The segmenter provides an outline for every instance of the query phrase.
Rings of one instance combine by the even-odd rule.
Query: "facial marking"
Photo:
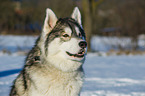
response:
[[[65,27],[67,28],[64,28],[64,32],[68,34],[70,37],[72,32],[72,31],[69,27]]]
[[[77,27],[75,27],[75,30],[78,36],[80,33],[79,28]]]

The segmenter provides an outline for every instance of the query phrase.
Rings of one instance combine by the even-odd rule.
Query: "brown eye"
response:
[[[65,37],[69,37],[69,35],[68,34],[64,34],[61,36]]]

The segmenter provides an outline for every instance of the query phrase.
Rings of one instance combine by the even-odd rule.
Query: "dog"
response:
[[[82,26],[81,19],[81,15],[79,10],[78,7],[75,7],[71,16],[71,17],[57,19],[56,15],[55,14],[51,9],[47,8],[46,11],[46,16],[45,18],[43,27],[42,32],[36,41],[35,45],[32,49],[28,54],[26,58],[24,67],[18,76],[14,81],[14,83],[11,89],[10,96],[79,96],[83,84],[84,72],[82,66],[85,60],[86,55],[87,51],[87,46],[85,33]]]

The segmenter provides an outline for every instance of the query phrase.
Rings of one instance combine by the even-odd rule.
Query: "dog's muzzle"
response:
[[[76,54],[73,54],[67,51],[66,52],[69,56],[73,57],[82,58],[85,56],[86,49],[84,49],[88,46],[87,45],[86,41],[83,41],[79,42],[79,44],[80,48],[81,47],[80,51]]]
[[[69,56],[74,57],[80,58],[84,57],[85,53],[85,49],[81,49],[77,54],[73,54],[68,52],[69,51],[66,52]]]

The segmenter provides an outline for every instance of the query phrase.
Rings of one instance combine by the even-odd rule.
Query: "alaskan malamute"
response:
[[[81,15],[79,9],[76,7],[73,12],[70,18],[60,18],[58,19],[52,10],[48,8],[46,11],[46,17],[44,23],[43,29],[41,34],[37,40],[35,45],[31,51],[29,53],[26,59],[24,68],[23,69],[14,82],[14,84],[11,89],[10,96],[79,96],[81,88],[82,87],[84,74],[82,66],[85,60],[86,50],[87,52],[87,46],[85,34],[81,24]]]

